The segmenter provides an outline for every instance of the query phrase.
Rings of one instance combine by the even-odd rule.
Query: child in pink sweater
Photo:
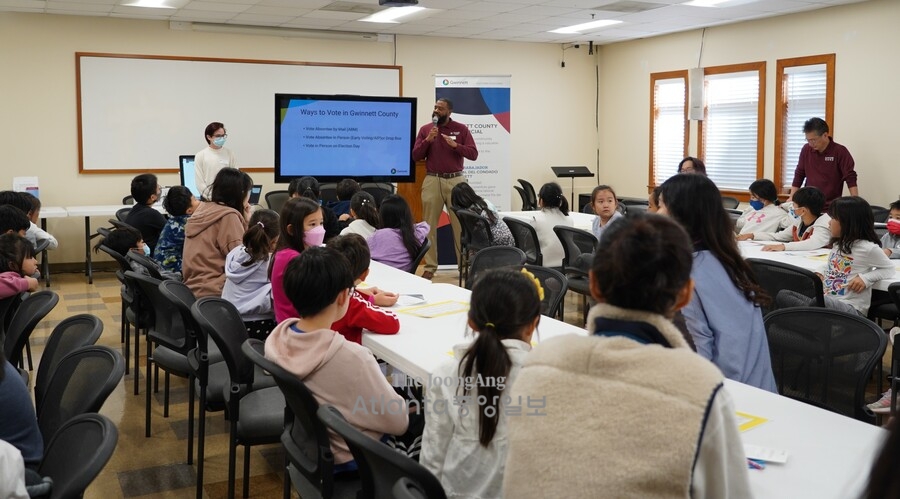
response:
[[[0,234],[0,299],[8,298],[23,292],[38,290],[38,281],[31,277],[37,270],[37,263],[34,253],[34,248],[28,240],[16,233]]]

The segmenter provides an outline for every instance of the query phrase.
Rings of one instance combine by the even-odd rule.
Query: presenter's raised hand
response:
[[[453,149],[457,149],[458,145],[456,141],[453,137],[446,135],[441,134],[447,144]]]
[[[439,132],[438,126],[434,126],[430,131],[425,140],[428,142],[433,142],[436,137],[438,136]]]

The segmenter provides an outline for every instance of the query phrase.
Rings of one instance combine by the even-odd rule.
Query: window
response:
[[[699,150],[706,167],[708,175],[722,191],[731,193],[735,191],[746,193],[749,185],[755,180],[762,177],[763,169],[764,108],[765,96],[765,62],[705,68],[705,92],[706,96],[705,119],[700,124]]]
[[[823,118],[831,127],[834,103],[834,74],[835,54],[777,60],[776,88],[775,153],[774,182],[779,186],[791,186],[800,150],[806,142],[803,127],[805,121],[813,117]]]
[[[651,74],[651,110],[650,177],[651,185],[657,186],[676,173],[678,164],[687,154],[688,125],[687,114],[687,71],[674,71],[670,72]]]

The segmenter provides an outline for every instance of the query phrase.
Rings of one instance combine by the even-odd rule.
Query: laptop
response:
[[[199,199],[201,195],[195,181],[195,155],[179,155],[179,165],[180,183],[191,191],[192,194]],[[250,193],[249,201],[250,205],[259,204],[263,186],[261,185],[252,185]]]

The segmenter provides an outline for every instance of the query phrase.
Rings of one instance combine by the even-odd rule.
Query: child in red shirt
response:
[[[376,288],[361,289],[354,290],[350,297],[350,302],[346,313],[343,318],[333,324],[331,329],[340,333],[349,341],[361,344],[362,330],[366,329],[377,334],[396,334],[399,330],[399,320],[394,313],[380,307],[389,307],[396,303],[398,294],[383,291]],[[369,273],[370,255],[368,246],[364,238],[357,234],[349,234],[332,238],[326,245],[336,250],[347,258],[351,265],[352,275],[357,276],[354,284],[362,283]]]

